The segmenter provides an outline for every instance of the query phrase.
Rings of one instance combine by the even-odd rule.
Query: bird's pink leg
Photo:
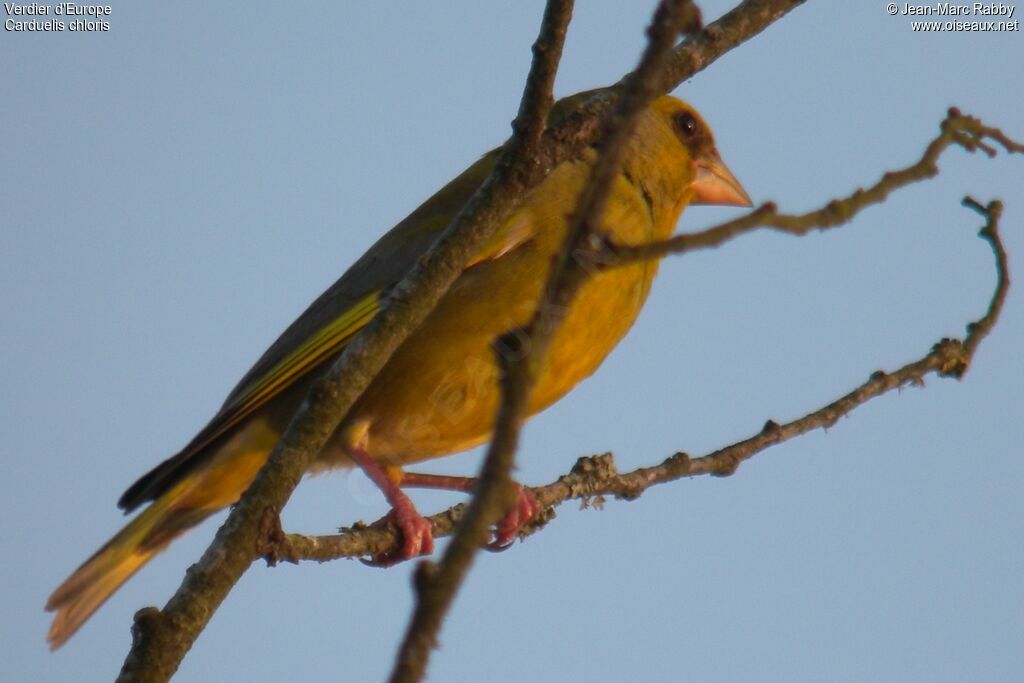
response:
[[[388,516],[401,532],[402,538],[402,546],[398,551],[377,555],[370,563],[376,566],[389,566],[417,556],[430,554],[433,550],[433,538],[430,522],[418,513],[413,503],[401,489],[398,483],[389,476],[388,471],[371,457],[364,446],[358,444],[348,447],[348,454],[352,459],[382,492],[392,508]]]
[[[523,526],[540,514],[541,507],[533,492],[516,482],[517,500],[498,524],[495,530],[493,539],[486,547],[490,550],[503,550],[510,546]],[[400,486],[449,490],[471,493],[475,490],[478,478],[404,472],[401,476]]]

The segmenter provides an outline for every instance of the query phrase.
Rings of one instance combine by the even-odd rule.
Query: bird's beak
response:
[[[691,205],[713,205],[751,207],[753,204],[749,196],[742,186],[722,161],[717,151],[713,150],[695,159],[696,176],[691,186],[694,195]]]

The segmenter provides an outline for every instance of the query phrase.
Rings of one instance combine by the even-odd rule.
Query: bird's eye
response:
[[[699,126],[693,115],[687,112],[685,112],[677,116],[677,123],[679,130],[683,137],[690,139],[694,138],[697,135]]]

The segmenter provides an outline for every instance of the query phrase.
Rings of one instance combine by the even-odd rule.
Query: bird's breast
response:
[[[576,197],[586,178],[586,165],[569,165],[558,168],[508,223],[520,227],[526,222],[534,226],[532,237],[466,270],[420,327],[400,347],[351,411],[349,420],[365,420],[370,426],[370,450],[376,458],[398,464],[441,456],[477,445],[489,438],[499,401],[498,370],[492,345],[499,336],[526,325],[533,314],[553,262],[564,241],[568,217]],[[544,361],[529,402],[531,415],[550,406],[596,370],[633,324],[648,294],[658,263],[644,262],[601,270],[590,277],[575,297]],[[612,239],[631,244],[662,238],[664,207],[652,206],[640,187],[625,176],[618,178],[603,222]]]

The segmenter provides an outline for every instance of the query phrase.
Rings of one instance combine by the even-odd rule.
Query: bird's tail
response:
[[[216,507],[181,505],[190,497],[187,490],[191,482],[186,480],[173,487],[158,498],[77,569],[51,596],[46,605],[46,610],[57,612],[47,637],[51,650],[57,649],[130,577],[170,543],[176,537],[216,511]]]
[[[149,505],[72,574],[49,598],[45,609],[56,613],[47,638],[51,649],[57,649],[72,636],[89,617],[129,578],[177,537],[212,514],[236,502],[255,477],[277,439],[278,434],[260,419],[249,423],[216,451],[196,454],[205,459],[199,466],[183,468],[171,477]]]

